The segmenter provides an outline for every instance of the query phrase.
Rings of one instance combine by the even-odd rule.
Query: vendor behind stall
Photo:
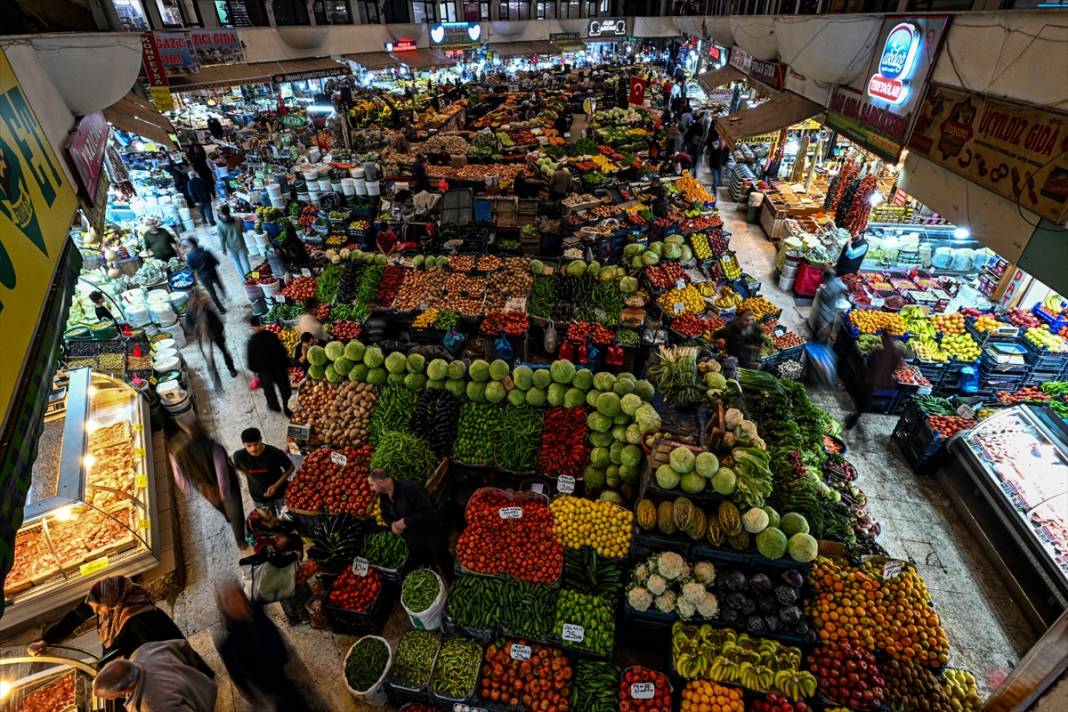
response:
[[[409,565],[416,566],[434,565],[445,579],[451,581],[454,576],[454,565],[447,546],[447,533],[441,523],[439,515],[425,488],[420,484],[410,480],[394,479],[383,468],[376,468],[367,476],[371,487],[378,495],[383,520],[393,533],[403,536],[409,548]]]
[[[742,309],[737,312],[736,318],[725,326],[714,333],[714,338],[724,340],[724,349],[728,354],[737,358],[740,366],[746,368],[760,368],[760,351],[763,344],[763,333],[755,321],[753,312],[748,309]]]
[[[571,175],[567,168],[561,163],[552,176],[549,182],[549,192],[551,200],[560,200],[571,192]]]
[[[153,258],[165,261],[178,257],[177,246],[177,240],[174,234],[166,228],[162,227],[158,219],[152,216],[145,218],[144,223],[146,229],[143,235],[144,245]]]
[[[836,264],[836,274],[841,277],[850,274],[854,274],[858,272],[866,254],[869,248],[869,244],[863,233],[861,233],[851,238],[842,251]]]

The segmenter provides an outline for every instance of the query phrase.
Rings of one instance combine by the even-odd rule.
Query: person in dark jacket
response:
[[[748,309],[742,309],[737,312],[736,318],[714,333],[714,338],[724,340],[724,349],[728,354],[737,358],[740,367],[756,369],[760,367],[760,353],[763,343],[763,333],[755,321],[753,312]]]
[[[187,431],[175,425],[169,425],[169,419],[164,427],[168,429],[166,442],[169,458],[176,485],[185,494],[198,493],[228,520],[238,549],[246,547],[244,523],[245,519],[240,487],[236,473],[223,446],[213,439],[199,422],[195,422]]]
[[[215,639],[215,646],[231,679],[242,695],[255,709],[265,712],[293,712],[310,707],[284,669],[290,655],[280,633],[259,605],[250,603],[237,581],[233,581],[216,587],[216,600],[221,620],[220,630]]]
[[[57,644],[69,636],[86,621],[95,616],[99,636],[103,651],[102,659],[114,657],[129,657],[144,643],[171,640],[185,640],[184,635],[167,614],[158,608],[149,592],[125,576],[109,576],[95,583],[83,601],[60,620],[45,630],[41,639],[28,645],[28,653],[33,656],[45,654],[48,646]],[[210,677],[215,677],[210,668],[197,656],[197,667]]]
[[[199,174],[191,168],[188,173],[188,189],[190,197],[193,203],[199,210],[203,221],[213,226],[216,225],[212,208],[212,202],[211,183],[207,181]]]
[[[196,238],[190,237],[185,240],[185,244],[189,249],[186,256],[187,262],[201,284],[207,291],[221,314],[226,314],[226,310],[216,290],[219,290],[225,298],[226,292],[222,284],[217,270],[219,263],[215,255],[208,250],[200,246]]]
[[[862,389],[855,405],[856,410],[844,420],[844,426],[846,430],[851,430],[856,426],[862,413],[870,409],[875,389],[894,389],[893,374],[903,361],[902,351],[897,347],[897,342],[886,330],[881,333],[881,348],[874,351],[868,356],[863,378]]]
[[[840,277],[850,274],[856,274],[859,270],[862,263],[869,249],[869,244],[863,233],[851,238],[848,243],[844,246],[836,264],[835,270],[836,274]]]
[[[411,193],[417,193],[430,190],[430,186],[427,174],[426,158],[424,154],[418,154],[415,162],[412,167],[412,180]]]
[[[204,182],[208,189],[210,197],[214,197],[215,193],[214,180],[214,175],[208,161],[207,154],[203,146],[198,143],[194,143],[187,149],[187,157],[192,168],[195,172]]]
[[[447,535],[432,501],[422,485],[410,480],[395,480],[383,468],[376,468],[367,476],[371,487],[378,495],[383,520],[393,533],[403,536],[409,548],[409,561],[414,565],[434,565],[448,582],[454,577],[453,561],[447,547]]]
[[[203,293],[196,291],[190,298],[187,308],[187,322],[196,338],[198,347],[208,366],[216,392],[222,390],[222,384],[214,358],[214,346],[221,351],[230,376],[235,379],[238,375],[231,354],[226,346],[224,325],[218,314],[214,311]]]
[[[651,209],[654,217],[661,218],[667,218],[669,207],[669,203],[666,191],[659,177],[654,176],[650,183],[650,187],[648,192],[651,198]]]
[[[99,320],[107,320],[117,324],[117,320],[105,304],[105,295],[97,289],[89,293],[89,298],[94,305],[95,316]]]
[[[171,177],[175,184],[176,189],[183,195],[187,203],[192,205],[192,201],[188,191],[188,167],[183,164],[180,165],[171,159],[165,166],[166,171]]]
[[[290,357],[282,343],[275,334],[265,329],[261,320],[253,315],[249,321],[253,332],[248,342],[247,349],[247,361],[249,369],[258,375],[269,409],[276,412],[282,411],[288,417],[293,415],[287,404],[292,394],[288,371]]]
[[[717,195],[718,187],[721,183],[723,170],[727,167],[730,159],[730,151],[723,141],[718,138],[708,144],[706,150],[707,161],[713,177],[713,195]]]

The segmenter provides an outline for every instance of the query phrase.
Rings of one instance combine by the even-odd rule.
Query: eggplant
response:
[[[733,592],[728,594],[724,600],[726,606],[741,611],[745,609],[749,600],[744,594],[737,592]]]
[[[748,597],[744,597],[741,605],[739,609],[741,613],[747,616],[754,614],[757,607],[755,601]]]
[[[727,588],[732,591],[745,591],[748,585],[748,582],[744,573],[737,570],[730,570],[724,577],[724,583]]]
[[[728,606],[723,606],[719,612],[719,617],[721,621],[730,624],[738,624],[741,620],[741,615],[735,608]]]
[[[781,580],[789,586],[795,589],[799,589],[803,586],[804,580],[803,574],[798,569],[788,569],[781,574]]]
[[[774,613],[779,608],[779,604],[775,597],[770,595],[760,597],[758,604],[759,609],[764,613]]]
[[[749,587],[753,592],[762,595],[771,594],[773,586],[771,579],[765,573],[758,573],[750,576],[748,581]]]
[[[777,633],[781,631],[784,626],[777,616],[773,615],[765,615],[764,620],[766,630],[771,633]]]

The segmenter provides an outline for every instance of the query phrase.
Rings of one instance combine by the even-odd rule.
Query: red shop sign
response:
[[[168,81],[162,60],[152,32],[145,32],[141,34],[142,54],[142,68],[150,86],[168,86]]]
[[[83,195],[91,202],[95,202],[109,133],[109,126],[103,113],[98,111],[83,117],[71,131],[65,149]]]
[[[752,58],[750,64],[750,76],[777,90],[781,90],[784,85],[785,66],[781,63],[765,61]]]

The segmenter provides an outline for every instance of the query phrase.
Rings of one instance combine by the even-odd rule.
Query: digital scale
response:
[[[1013,343],[990,343],[985,348],[985,353],[995,364],[997,369],[1005,369],[1017,366],[1026,366],[1025,354],[1028,352],[1023,346]]]

